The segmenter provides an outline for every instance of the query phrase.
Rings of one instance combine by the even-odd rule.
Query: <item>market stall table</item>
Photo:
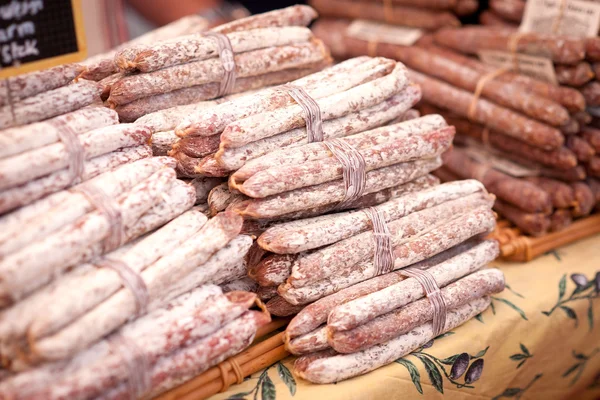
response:
[[[214,400],[247,398],[310,400],[321,399],[336,400],[397,399],[416,398],[471,399],[534,398],[554,399],[561,398],[594,399],[600,396],[600,250],[600,235],[596,235],[549,253],[527,264],[496,261],[490,265],[501,267],[506,276],[507,290],[493,298],[492,306],[480,316],[394,363],[366,375],[332,385],[315,385],[292,377],[293,358],[289,358],[255,374],[241,384],[231,386],[226,392],[213,396]]]

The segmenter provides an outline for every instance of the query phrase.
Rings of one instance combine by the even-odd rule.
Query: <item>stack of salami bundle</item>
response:
[[[423,100],[417,108],[424,114],[440,114],[457,128],[457,143],[468,147],[469,157],[461,159],[459,150],[447,155],[447,168],[437,173],[444,178],[473,178],[481,180],[491,192],[497,195],[496,209],[527,233],[537,235],[558,230],[570,224],[573,218],[588,215],[597,203],[596,190],[598,186],[596,167],[599,134],[597,130],[586,125],[590,120],[584,96],[575,88],[554,85],[485,64],[432,43],[431,38],[422,38],[416,46],[404,46],[388,43],[371,43],[344,34],[343,40],[334,44],[333,56],[348,57],[367,53],[374,48],[378,55],[397,59],[415,70],[409,77],[423,89]],[[336,25],[320,21],[315,27],[315,33],[328,44]],[[435,34],[435,41],[446,44],[449,35],[480,28],[466,28],[457,30],[443,30]],[[457,158],[454,174],[449,174],[451,160]],[[451,42],[462,48],[462,41],[456,38]]]
[[[319,69],[329,63],[329,54],[320,41],[312,37],[310,30],[306,27],[316,16],[316,12],[308,6],[295,6],[243,19],[219,26],[205,33],[185,36],[149,45],[139,45],[123,49],[116,54],[114,60],[121,72],[106,85],[109,105],[117,110],[122,121],[132,121],[153,111],[215,98],[225,95],[289,81]]]
[[[498,255],[498,243],[480,239],[495,228],[495,216],[491,209],[494,199],[479,182],[472,180],[437,185],[427,177],[405,184],[401,196],[374,207],[348,212],[335,213],[276,225],[266,230],[258,239],[258,244],[270,253],[249,273],[262,285],[270,284],[272,297],[266,307],[275,315],[297,314],[286,330],[286,346],[293,354],[305,355],[296,361],[296,373],[303,378],[319,383],[331,383],[364,373],[389,363],[480,313],[489,305],[488,295],[501,291],[504,284],[502,272],[493,269],[478,271]],[[268,286],[262,286],[258,293],[268,294]]]
[[[89,106],[44,121],[0,131],[0,214],[28,204],[44,196],[86,181],[124,164],[151,156],[150,139],[150,131],[146,126],[129,124],[118,124],[118,117],[115,111],[102,107]]]
[[[242,217],[230,212],[222,213],[209,220],[199,208],[189,210],[196,200],[195,188],[176,179],[173,158],[154,157],[137,161],[101,175],[68,191],[59,192],[21,209],[1,219],[0,260],[0,352],[5,366],[15,373],[0,383],[0,392],[10,398],[81,399],[101,396],[112,399],[157,395],[237,353],[250,344],[258,328],[270,320],[265,312],[249,311],[257,299],[254,294],[239,291],[223,292],[239,286],[246,275],[246,254],[252,244],[251,236],[241,235]],[[215,286],[238,281],[225,289]],[[164,227],[141,237],[169,221]]]
[[[119,72],[118,66],[114,63],[114,57],[120,50],[139,45],[147,45],[181,36],[188,35],[205,31],[208,27],[208,21],[197,15],[189,15],[178,20],[149,32],[122,44],[115,48],[105,53],[95,55],[85,60],[81,63],[85,68],[81,76],[82,78],[95,81],[99,81],[103,86],[111,81],[108,77]]]
[[[288,85],[272,88],[248,95],[192,115],[179,125],[175,132],[181,139],[169,154],[178,159],[183,174],[194,176],[226,176],[242,167],[251,160],[283,147],[289,147],[292,153],[296,147],[310,142],[350,135],[385,124],[401,116],[420,99],[419,87],[409,84],[404,67],[391,60],[380,58],[358,57],[292,82]]]
[[[101,103],[100,95],[101,89],[97,83],[90,81],[82,80],[72,83],[74,79],[80,75],[83,70],[83,66],[76,64],[67,64],[40,71],[7,78],[0,81],[0,129],[4,129],[40,121],[76,110],[94,103]]]
[[[361,19],[383,22],[392,25],[399,25],[412,28],[418,28],[426,30],[435,30],[445,27],[455,27],[461,25],[459,18],[476,12],[479,5],[479,0],[379,0],[375,1],[359,0],[311,0],[310,4],[318,11],[321,16],[326,18]]]
[[[475,55],[482,50],[495,50],[525,54],[547,58],[554,63],[557,79],[559,84],[579,88],[585,97],[588,106],[600,106],[600,83],[595,80],[595,72],[600,61],[600,37],[582,38],[549,34],[529,33],[523,33],[511,28],[504,28],[476,27],[472,26],[459,29],[443,29],[435,34],[435,41],[440,45],[446,46],[462,53]]]
[[[562,86],[543,87],[539,81],[491,67],[444,49],[429,45],[426,51],[414,48],[398,52],[398,58],[426,75],[416,74],[414,79],[423,86],[424,100],[446,110],[443,114],[458,126],[464,144],[488,147],[485,151],[528,167],[529,171],[512,173],[514,167],[503,168],[496,162],[493,168],[500,169],[484,176],[485,166],[490,167],[491,163],[481,162],[487,155],[466,158],[481,165],[477,168],[465,165],[450,167],[450,160],[460,160],[459,154],[448,155],[448,166],[459,178],[474,177],[483,181],[501,200],[496,205],[497,210],[527,233],[541,235],[550,230],[559,230],[570,223],[573,217],[589,215],[596,202],[593,188],[597,186],[598,170],[598,130],[587,126],[591,118],[584,111],[584,103],[576,90]],[[596,58],[595,39],[582,39],[520,33],[515,43],[531,54],[544,55],[556,61],[575,62],[586,57]],[[487,48],[500,49],[502,42],[506,47],[510,37],[505,30],[488,30],[477,28],[465,28],[457,31],[441,31],[434,36],[437,43],[470,53]],[[514,200],[507,192],[514,192],[515,187],[527,188],[529,195]],[[545,178],[530,178],[524,183],[521,175],[540,175]],[[500,189],[500,182],[520,181],[520,183],[504,184],[506,189]],[[581,92],[588,105],[590,100],[584,87]],[[434,107],[429,110],[436,113],[440,110]],[[449,85],[427,75],[446,81]],[[509,177],[503,171],[516,176]]]

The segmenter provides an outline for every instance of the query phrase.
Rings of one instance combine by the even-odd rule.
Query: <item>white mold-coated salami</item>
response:
[[[47,304],[53,306],[42,308],[28,329],[28,337],[35,339],[45,336],[56,331],[104,300],[122,287],[122,280],[115,271],[107,268],[99,268],[75,280],[71,280],[69,284],[59,289],[60,296],[54,296]],[[188,237],[193,235],[206,223],[207,219],[202,213],[196,210],[191,210],[140,241],[127,252],[116,257],[109,254],[103,258],[110,263],[113,259],[122,262],[135,272],[139,274],[147,267],[163,256],[176,250],[181,243]]]
[[[208,336],[243,314],[255,301],[256,296],[250,293],[240,292],[223,295],[217,286],[207,285],[177,298],[165,306],[124,326],[116,333],[126,339],[139,343],[143,342],[143,352],[150,367],[163,357],[194,341]],[[29,395],[52,399],[62,396],[73,399],[88,398],[99,395],[116,384],[129,380],[131,372],[121,352],[117,352],[112,346],[115,336],[105,339],[80,353],[63,367],[53,368],[43,365],[34,370],[25,372],[4,386],[17,391]]]
[[[126,104],[115,107],[122,122],[132,122],[147,114],[170,108],[194,103],[205,102],[211,98],[219,104],[235,96],[240,96],[242,92],[246,92],[267,86],[281,84],[315,72],[329,64],[329,59],[325,59],[319,62],[297,68],[286,69],[279,71],[267,73],[260,75],[236,79],[232,95],[215,99],[219,95],[220,82],[214,82],[187,87],[151,96],[144,97]]]
[[[469,213],[456,216],[448,222],[407,240],[403,243],[394,247],[393,252],[394,269],[399,269],[426,259],[444,251],[476,235],[490,233],[495,226],[495,214],[485,205]],[[333,277],[329,277],[299,288],[295,287],[289,282],[279,287],[278,293],[292,304],[306,304],[359,282],[381,274],[372,261],[368,261],[343,268]]]
[[[210,110],[196,112],[185,119],[176,127],[177,134],[182,137],[199,135],[206,136],[221,133],[227,125],[239,119],[293,104],[293,99],[280,88],[277,87],[242,97],[230,103],[221,105]],[[291,85],[303,88],[309,96],[316,99],[339,93],[361,84],[385,75],[391,72],[394,66],[394,61],[381,58],[370,58],[365,56],[351,59],[312,74],[293,81]]]
[[[222,62],[217,58],[200,61],[194,61],[186,64],[173,66],[160,70],[143,74],[127,76],[113,85],[108,102],[113,106],[125,104],[141,98],[198,85],[221,81],[225,72]],[[250,77],[293,68],[298,68],[323,61],[328,57],[326,50],[321,42],[315,39],[311,42],[256,50],[235,55],[236,74],[238,78]]]
[[[58,66],[43,70],[29,73],[7,78],[5,82],[0,82],[0,85],[8,84],[10,95],[12,101],[18,101],[22,99],[64,86],[74,80],[84,69],[83,65],[75,64],[63,64]],[[5,97],[0,97],[0,106],[8,104],[9,100]]]
[[[328,329],[337,330],[346,330],[354,328],[370,320],[425,296],[422,287],[413,277],[370,294],[337,307],[331,312],[328,318]],[[440,288],[452,282],[479,269],[496,258],[498,254],[498,244],[494,241],[485,241],[469,250],[428,269]]]
[[[476,234],[483,232],[490,233],[494,224],[494,217],[492,211],[479,213],[473,216],[463,215],[457,217],[454,222],[468,224],[460,229],[455,229],[449,224],[443,225],[431,231],[415,237],[394,248],[394,268],[398,269],[421,261],[439,252],[443,252],[458,242],[463,241]],[[382,273],[372,261],[364,261],[351,266],[347,266],[340,270],[335,277],[328,277],[301,287],[295,287],[290,282],[279,286],[278,291],[280,295],[292,304],[307,304],[351,286],[374,277]],[[457,236],[455,231],[461,231]]]
[[[108,217],[99,211],[94,211],[65,226],[59,230],[39,241],[35,242],[4,258],[0,263],[0,304],[5,305],[19,299],[47,282],[68,268],[86,260],[86,250],[95,243],[100,243],[109,235],[111,223]],[[123,226],[131,226],[147,211],[157,203],[157,199],[172,186],[176,179],[175,172],[171,169],[164,168],[116,199],[116,203],[121,215]]]
[[[0,119],[0,129],[12,127],[40,121],[73,111],[91,104],[100,101],[101,88],[97,83],[83,80],[76,83],[51,90],[29,97],[15,103],[11,106],[7,105],[0,107],[0,113],[8,117]]]
[[[21,185],[0,192],[0,214],[31,203],[47,195],[69,187],[73,184],[71,172],[67,170],[61,170]],[[83,170],[79,180],[84,182],[107,171],[109,171],[122,165],[153,156],[151,146],[144,145],[139,146],[130,147],[108,153],[88,160],[83,163]]]
[[[195,112],[217,106],[220,103],[217,101],[202,101],[200,102],[173,107],[150,113],[136,120],[135,123],[143,125],[149,128],[153,133],[165,131],[173,131],[180,121],[187,117],[191,114]]]
[[[305,162],[317,160],[331,156],[330,151],[320,143],[308,143],[302,146],[280,149],[275,150],[258,158],[247,161],[241,168],[232,175],[232,180],[243,181],[260,171],[277,166],[285,166],[301,164]],[[395,125],[393,129],[395,130],[399,137],[420,134],[442,128],[448,126],[440,115],[428,115],[418,119]],[[350,122],[354,117],[363,116],[369,112],[370,109],[362,110],[357,113],[353,113],[341,118],[329,121],[324,121],[323,126],[325,139],[329,138],[327,126],[337,124],[338,121],[344,123],[345,118],[353,128],[355,124]],[[275,136],[268,139],[275,139],[290,134],[297,130],[293,130],[284,134]],[[414,86],[410,85],[405,91],[417,94],[414,90]],[[379,129],[374,129],[370,132],[375,133],[381,131],[385,133],[386,129],[381,128]],[[385,101],[393,101],[395,98],[404,96],[404,92]],[[228,150],[232,152],[243,150],[246,146]],[[224,157],[228,149],[220,150]],[[303,137],[305,137],[305,129],[301,127]],[[358,138],[364,135],[353,135]],[[377,105],[372,108],[380,107],[382,105]],[[344,133],[338,136],[346,136]],[[333,135],[330,137],[336,137],[339,135]]]
[[[304,5],[295,5],[289,7],[251,16],[220,25],[211,29],[211,31],[225,34],[227,33],[269,27],[294,26],[305,26],[309,25],[311,21],[317,18],[318,14],[312,7]]]
[[[220,142],[220,135],[216,134],[211,136],[196,136],[181,138],[173,146],[174,151],[180,151],[190,157],[198,157],[200,158],[215,154],[218,151]]]
[[[333,95],[315,100],[319,106],[323,121],[341,117],[350,113],[373,106],[398,93],[408,84],[407,69],[401,64],[397,63],[393,71],[385,76]],[[279,134],[295,128],[299,128],[305,126],[302,109],[299,105],[295,105],[251,116],[228,125],[221,135],[222,147],[238,147],[254,141]]]
[[[366,172],[393,165],[421,159],[429,159],[440,155],[451,146],[455,131],[453,127],[448,127],[435,131],[408,137],[394,137],[393,126],[391,131],[378,131],[377,134],[371,135],[366,132],[359,134],[363,140],[354,140],[353,136],[344,139],[344,142],[356,149],[363,158]],[[238,186],[234,184],[233,188],[253,198],[262,198],[289,191],[336,180],[343,177],[343,166],[334,155],[330,157],[300,164],[281,167],[274,167],[257,173]],[[230,179],[230,185],[235,182]],[[384,143],[377,143],[380,139]]]
[[[68,167],[71,154],[67,151],[67,146],[62,143],[55,143],[0,160],[0,190],[22,184],[28,181]],[[150,130],[140,125],[128,124],[120,124],[93,130],[79,136],[79,140],[83,149],[84,160],[96,157],[124,147],[138,146],[147,143],[150,138]]]
[[[217,213],[225,210],[229,206],[236,203],[242,199],[242,195],[233,192],[229,190],[226,182],[225,182],[215,187],[209,192],[207,201],[212,215],[216,215]]]
[[[240,217],[229,213],[222,213],[205,224],[196,235],[188,239],[179,246],[178,250],[162,257],[158,261],[144,269],[141,275],[147,287],[149,299],[149,310],[160,307],[159,300],[169,294],[170,286],[176,285],[179,280],[184,280],[198,266],[206,262],[210,257],[234,238],[241,228],[242,221]],[[95,342],[123,324],[136,312],[136,303],[134,295],[130,290],[123,288],[106,300],[66,327],[51,336],[47,336],[35,343],[35,355],[42,360],[62,359],[70,356]]]
[[[59,399],[83,399],[94,398],[122,385],[126,386],[129,379],[133,379],[131,366],[125,362],[127,354],[125,349],[115,348],[115,342],[120,337],[131,343],[144,344],[138,351],[143,351],[147,372],[152,373],[153,367],[190,345],[203,344],[217,332],[222,333],[227,326],[247,313],[247,309],[252,303],[253,296],[249,293],[237,293],[230,295],[223,295],[217,286],[206,286],[179,298],[169,304],[167,308],[159,310],[125,326],[118,333],[119,337],[111,336],[79,354],[64,366],[57,366],[58,363],[45,365],[23,373],[13,379],[2,384],[2,389],[19,399],[32,398]],[[133,353],[135,349],[128,349]]]
[[[390,363],[414,350],[433,339],[435,335],[431,323],[427,323],[414,329],[407,333],[382,344],[377,345],[360,352],[344,355],[338,355],[334,352],[325,353],[322,357],[309,355],[299,358],[296,362],[294,368],[296,374],[300,377],[314,383],[332,383],[363,374]],[[490,304],[490,298],[483,298],[471,302],[464,306],[449,311],[446,317],[446,322],[442,331],[446,332],[462,324],[485,310]]]
[[[198,61],[218,57],[219,46],[213,38],[199,34],[194,34],[144,46],[137,46],[120,52],[115,55],[115,61],[121,70],[149,72],[168,67],[192,61]],[[272,47],[282,46],[309,41],[312,37],[312,32],[307,27],[271,27],[269,28],[260,28],[248,31],[234,32],[226,35],[230,42],[234,54]]]
[[[400,93],[372,107],[349,114],[343,117],[322,122],[323,136],[325,140],[338,137],[353,135],[382,125],[401,114],[420,99],[420,91],[416,85],[410,85]],[[229,149],[225,148],[219,150],[215,156],[219,164],[232,170],[238,169],[244,166],[246,162],[267,154],[272,155],[272,153],[286,147],[295,147],[307,144],[308,140],[305,128],[299,128],[236,148]],[[294,156],[285,158],[287,166],[293,164]],[[279,166],[284,163],[281,159],[277,160]],[[290,156],[295,153],[289,152]]]
[[[166,156],[172,148],[180,139],[175,135],[174,131],[170,131],[158,132],[153,133],[151,141],[152,147],[152,152],[154,156]]]
[[[77,185],[74,190],[61,192],[17,211],[15,215],[9,215],[0,222],[1,231],[0,238],[0,256],[4,257],[13,252],[38,241],[50,234],[94,210],[94,207],[88,198],[76,190]],[[145,180],[162,168],[172,168],[171,159],[164,157],[158,157],[138,161],[109,172],[104,173],[85,183],[101,189],[109,196],[114,198],[128,191],[140,182]]]
[[[361,297],[380,290],[404,280],[406,278],[401,271],[394,271],[389,273],[370,279],[347,288],[319,300],[306,306],[289,324],[286,330],[286,340],[306,334],[316,329],[321,325],[326,323],[328,315],[335,307]],[[468,241],[443,252],[435,256],[411,266],[411,267],[421,269],[426,269],[443,262],[476,246],[481,241],[474,239]]]
[[[87,67],[81,76],[82,78],[97,81],[105,78],[110,75],[118,72],[118,68],[114,61],[114,57],[117,52],[125,48],[145,44],[150,44],[184,35],[202,32],[208,28],[208,21],[197,15],[188,15],[173,22],[159,28],[151,31],[125,43],[105,53],[99,54],[84,60],[81,64]]]
[[[316,282],[322,279],[335,276],[337,272],[342,271],[348,267],[364,260],[371,260],[375,251],[374,245],[375,237],[373,231],[367,231],[338,242],[309,254],[299,256],[294,264],[288,280],[294,287],[302,287],[312,282]],[[418,237],[438,227],[446,221],[481,207],[491,208],[495,199],[492,196],[479,192],[410,214],[402,218],[388,222],[387,226],[392,236],[392,246],[398,246],[411,241],[412,237]],[[328,260],[323,266],[321,260]]]
[[[249,269],[248,275],[255,280],[262,286],[275,286],[285,282],[291,273],[293,263],[296,257],[295,255],[283,255],[271,254],[261,261],[255,266]]]
[[[353,329],[346,331],[335,331],[330,335],[326,335],[328,342],[338,353],[353,353],[387,341],[405,333],[433,319],[433,311],[430,300],[426,298],[411,303],[405,306],[383,315]],[[501,270],[495,269],[487,269],[475,272],[441,289],[442,294],[447,309],[453,309],[464,305],[474,300],[500,292],[504,289],[504,276]]]
[[[130,240],[136,238],[161,226],[189,209],[194,205],[195,197],[194,190],[180,180],[176,180],[169,190],[152,209],[148,210],[136,223],[129,227],[125,227],[125,236],[126,240]],[[95,254],[101,254],[100,250]]]
[[[280,221],[294,220],[319,216],[337,210],[341,211],[375,206],[408,193],[415,192],[430,187],[434,186],[440,183],[438,179],[432,175],[428,174],[412,180],[412,181],[364,195],[355,200],[338,207],[338,203],[330,203],[295,212],[282,215],[279,218]],[[259,219],[254,221],[246,220],[249,225],[260,227],[256,232],[257,235],[264,233],[264,231],[276,223],[276,221],[262,220]]]
[[[370,220],[363,212],[345,212],[312,218],[308,221],[290,222],[281,224],[270,228],[258,238],[258,243],[264,249],[279,254],[292,254],[324,246],[352,236],[370,228]],[[392,200],[377,207],[382,214],[387,216],[386,221],[395,220],[416,211],[477,192],[485,192],[485,189],[481,183],[475,180],[465,180],[442,184]]]
[[[188,291],[200,285],[207,284],[213,284],[217,285],[234,280],[246,275],[246,264],[244,258],[248,252],[252,244],[252,237],[245,235],[239,235],[233,239],[224,247],[211,256],[205,263],[188,274],[186,278],[179,281],[172,285],[169,289],[169,295],[157,302],[155,306],[160,306],[167,299]]]
[[[317,207],[337,204],[346,198],[346,189],[342,179],[310,187],[299,189],[262,199],[255,199],[243,201],[234,205],[231,209],[250,219],[273,219],[296,212]],[[432,159],[419,160],[386,167],[371,171],[366,174],[366,182],[363,195],[365,195],[403,184],[425,175],[441,166],[441,159],[437,157]]]
[[[0,159],[24,152],[36,148],[57,142],[59,140],[57,132],[60,129],[57,123],[66,125],[72,132],[79,135],[88,131],[110,125],[119,123],[117,112],[104,107],[86,107],[79,110],[69,113],[44,121],[16,128],[11,128],[0,131]]]
[[[326,326],[321,326],[315,330],[304,335],[297,337],[286,342],[286,348],[291,354],[298,355],[306,354],[324,350],[330,347],[328,342]]]

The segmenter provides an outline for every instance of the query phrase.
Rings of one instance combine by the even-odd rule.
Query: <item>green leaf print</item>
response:
[[[420,374],[417,368],[411,361],[402,358],[395,361],[398,363],[406,367],[410,375],[411,379],[417,390],[420,394],[423,394],[423,392],[420,381]]]

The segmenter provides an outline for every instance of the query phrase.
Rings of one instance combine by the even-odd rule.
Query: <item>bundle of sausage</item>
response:
[[[186,105],[176,106],[153,112],[143,116],[136,120],[135,124],[143,125],[149,128],[152,134],[152,151],[154,156],[166,156],[173,149],[180,140],[175,132],[175,128],[184,120],[191,115],[195,115],[205,110],[215,107],[220,104],[225,103],[237,98],[255,92],[249,91],[243,93],[230,95],[217,99],[198,102]],[[218,144],[212,147],[213,151],[218,148]],[[218,137],[213,138],[218,140]]]
[[[433,340],[437,336],[457,327],[484,311],[490,304],[490,295],[500,292],[504,289],[504,275],[499,269],[481,269],[498,255],[498,244],[493,241],[471,240],[412,266],[408,273],[398,270],[361,283],[324,298],[306,307],[291,321],[286,330],[286,344],[289,350],[301,356],[296,361],[294,367],[296,375],[315,383],[333,383],[366,373],[390,363]],[[436,294],[425,287],[429,282],[439,288]]]
[[[40,122],[19,127],[11,128],[0,131],[0,214],[31,203],[44,196],[89,180],[103,173],[130,162],[151,156],[150,137],[150,130],[143,125],[119,124],[116,112],[107,108],[91,106]]]
[[[384,224],[391,236],[390,251],[393,250],[394,269],[401,268],[427,258],[445,250],[473,236],[491,231],[496,224],[491,208],[493,201],[480,183],[472,180],[435,186],[436,182],[427,176],[396,188],[398,197],[371,208],[363,208],[358,211],[337,213],[274,225],[259,236],[258,244],[262,249],[275,254],[266,254],[258,264],[249,268],[249,276],[260,284],[259,295],[273,296],[267,304],[269,311],[276,315],[289,315],[297,312],[308,304],[357,283],[381,274],[378,260],[370,261],[377,251],[373,246],[381,232],[373,232],[369,230],[371,226]],[[375,218],[384,218],[379,223]]]
[[[199,207],[186,212],[196,200],[194,187],[175,179],[174,160],[166,157],[156,157],[135,162],[86,183],[86,190],[57,193],[18,211],[4,221],[1,264],[3,309],[0,313],[0,330],[3,339],[0,353],[12,371],[24,371],[2,382],[2,392],[14,394],[18,398],[90,398],[103,394],[109,398],[123,398],[128,395],[158,394],[237,353],[249,345],[259,327],[269,321],[268,314],[248,310],[255,301],[255,294],[233,291],[224,296],[217,285],[223,285],[223,292],[239,288],[247,274],[246,255],[253,242],[251,236],[241,235],[242,217],[230,212],[222,213],[209,220]],[[116,199],[118,218],[93,209],[95,205],[81,194],[93,193],[89,185],[104,189],[102,196]],[[115,227],[117,223],[122,230],[121,241],[112,244]],[[140,239],[135,239],[172,219],[170,223]]]
[[[83,71],[83,66],[76,64],[66,64],[44,70],[7,78],[0,81],[0,129],[4,129],[29,124],[71,112],[95,103],[101,103],[100,93],[101,89],[100,85],[92,81],[80,80],[73,82]]]
[[[61,273],[74,266],[117,248],[172,218],[191,206],[195,200],[195,192],[193,188],[175,179],[174,160],[167,157],[157,157],[139,160],[98,176],[67,191],[60,191],[19,209],[0,218],[1,233],[0,244],[0,307],[5,307],[23,298],[52,280]]]
[[[466,149],[457,147],[444,155],[444,165],[439,176],[444,180],[475,178],[484,183],[487,189],[494,193],[498,198],[494,206],[497,211],[527,234],[537,236],[542,235],[550,231],[558,231],[569,225],[574,218],[588,215],[598,203],[596,190],[597,181],[591,178],[587,181],[567,182],[541,176],[528,176],[516,177],[503,172],[504,168],[497,165],[493,162],[487,162],[483,159],[493,160],[494,155],[480,149],[474,154],[468,146]]]
[[[415,349],[446,330],[451,329],[483,311],[490,302],[483,297],[503,290],[503,275],[497,270],[476,271],[499,255],[497,243],[478,239],[495,229],[495,217],[491,207],[494,200],[477,181],[469,180],[422,188],[415,183],[403,196],[377,206],[352,212],[337,213],[272,226],[258,238],[258,245],[271,252],[257,267],[250,269],[249,274],[262,285],[261,289],[278,284],[275,295],[266,305],[273,314],[289,315],[298,313],[286,330],[286,347],[294,354],[314,353],[300,358],[295,366],[298,375],[316,383],[331,383],[364,373],[388,363]],[[440,290],[446,322],[441,324],[429,300],[419,300],[431,291],[421,286],[424,276]]]
[[[80,352],[70,360],[48,363],[5,379],[0,384],[0,391],[11,399],[82,399],[99,398],[110,399],[151,398],[190,379],[194,376],[240,352],[252,342],[258,328],[269,322],[270,318],[267,313],[250,310],[256,300],[256,294],[237,291],[224,294],[218,286],[206,284],[154,308],[147,314],[124,325],[113,333]]]
[[[116,74],[119,70],[114,61],[115,54],[123,49],[139,45],[149,45],[161,41],[175,38],[181,36],[188,35],[205,31],[209,25],[207,20],[197,15],[189,15],[173,22],[144,34],[136,38],[126,42],[111,50],[88,58],[81,63],[85,68],[81,75],[82,78],[95,81],[101,81],[110,76]]]
[[[319,40],[314,38],[310,30],[302,25],[308,25],[316,16],[316,12],[308,6],[295,6],[243,19],[219,26],[205,33],[189,35],[148,45],[139,45],[123,49],[116,54],[114,60],[121,72],[106,84],[109,105],[116,109],[123,121],[132,121],[145,114],[162,109],[202,101],[266,86],[290,81],[319,69],[330,62],[328,52]]]
[[[476,12],[479,5],[479,0],[379,0],[375,1],[359,0],[312,0],[308,2],[317,10],[322,17],[326,17],[350,19],[363,19],[383,22],[388,24],[428,30],[434,30],[446,27],[455,27],[461,25],[459,18]]]
[[[231,203],[227,209],[238,213],[248,220],[259,220],[294,219],[327,212],[337,208],[345,209],[363,207],[365,202],[377,204],[390,198],[399,186],[424,176],[441,165],[440,154],[451,146],[455,128],[447,126],[440,116],[428,116],[363,132],[340,139],[331,139],[294,148],[280,150],[253,160],[234,173],[229,180],[229,190],[248,196]]]
[[[466,54],[476,54],[483,50],[494,50],[519,53],[548,58],[555,64],[556,76],[560,84],[578,88],[585,97],[588,106],[600,106],[600,83],[596,79],[596,72],[600,66],[600,37],[594,37],[582,38],[549,34],[527,33],[518,32],[515,28],[489,27],[478,27],[473,26],[459,29],[442,29],[434,35],[436,43]]]
[[[390,60],[380,58],[358,57],[282,86],[248,95],[192,115],[179,125],[175,132],[181,139],[169,154],[179,160],[181,172],[194,176],[226,176],[242,167],[251,160],[283,147],[289,147],[292,153],[296,147],[312,142],[350,135],[380,126],[401,116],[421,98],[419,88],[409,83],[403,66]],[[298,92],[304,97],[296,100]]]

